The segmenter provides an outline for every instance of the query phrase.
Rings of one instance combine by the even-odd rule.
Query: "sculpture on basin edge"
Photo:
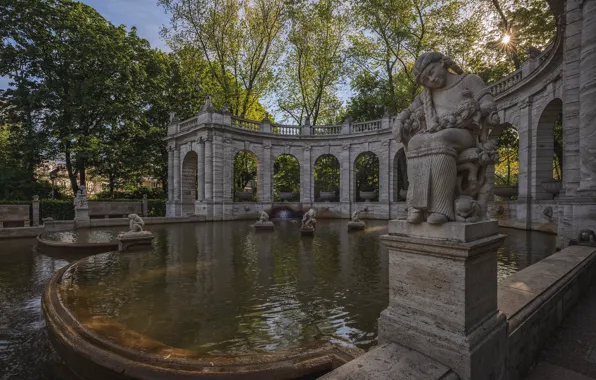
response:
[[[423,86],[423,92],[416,97],[412,104],[394,119],[393,131],[396,141],[403,143],[406,154],[409,185],[407,193],[408,215],[407,222],[420,223],[425,220],[432,224],[441,224],[453,220],[472,222],[485,219],[488,198],[491,186],[486,177],[487,166],[498,162],[497,141],[488,137],[492,129],[500,123],[495,104],[488,88],[478,76],[464,73],[454,61],[437,51],[421,54],[413,67],[417,82]]]
[[[128,233],[135,233],[142,232],[144,229],[144,222],[142,218],[139,215],[135,214],[130,214],[126,217],[129,219],[129,229]]]
[[[75,206],[75,208],[84,208],[88,207],[87,195],[86,186],[84,185],[80,185],[75,197],[73,203]]]
[[[315,209],[311,209],[303,215],[301,228],[302,230],[307,229],[314,229],[316,225],[316,221],[315,217],[316,213]]]
[[[258,223],[264,223],[269,222],[269,216],[266,212],[262,211],[260,211],[260,217],[258,221]]]

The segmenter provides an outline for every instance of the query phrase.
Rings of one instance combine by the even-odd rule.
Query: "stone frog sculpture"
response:
[[[423,86],[423,90],[408,108],[398,115],[394,121],[393,130],[396,141],[403,143],[406,152],[409,184],[407,192],[408,222],[417,223],[426,222],[439,225],[449,221],[478,221],[486,218],[486,206],[491,186],[486,177],[487,166],[498,163],[497,142],[489,137],[491,130],[500,123],[495,104],[489,90],[478,76],[464,73],[454,61],[438,52],[431,52],[420,55],[413,68],[417,82]]]
[[[302,224],[301,228],[304,229],[314,229],[316,225],[316,221],[315,217],[316,213],[315,209],[311,208],[308,212],[304,213],[302,220]]]
[[[142,218],[139,215],[135,214],[130,214],[126,217],[129,219],[129,233],[143,232],[144,228],[144,222]]]

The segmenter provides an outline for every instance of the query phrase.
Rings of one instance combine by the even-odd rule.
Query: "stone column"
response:
[[[379,344],[395,343],[417,351],[452,369],[463,380],[489,379],[504,380],[507,343],[506,317],[497,310],[497,251],[506,235],[500,235],[497,221],[485,221],[474,223],[449,222],[441,226],[433,226],[426,223],[415,225],[402,220],[391,220],[389,224],[389,234],[382,237],[383,243],[388,247],[389,263],[389,306],[381,314],[379,321]]]
[[[579,103],[580,107],[579,120],[580,175],[580,185],[578,191],[587,192],[592,196],[596,196],[596,79],[596,0],[584,0],[582,6],[581,55],[580,54]]]
[[[181,191],[180,178],[181,174],[180,153],[180,146],[174,146],[173,175],[174,184],[173,189],[174,196],[173,201],[178,202],[181,200]]]
[[[197,198],[199,202],[203,202],[205,199],[205,140],[201,137],[197,139],[198,146],[197,144],[198,152],[197,176],[198,188],[197,190],[198,198]]]
[[[304,151],[303,158],[303,162],[301,162],[301,172],[303,173],[302,177],[301,186],[300,198],[302,203],[311,203],[313,200],[314,191],[312,170],[311,159],[311,145],[307,145],[303,147]]]
[[[212,137],[207,137],[205,140],[205,197],[205,201],[213,201],[213,158],[212,141]]]
[[[146,194],[144,194],[142,200],[142,213],[144,217],[147,217],[149,212],[148,211],[148,199]]]
[[[381,149],[378,156],[379,158],[379,203],[389,203],[389,170],[390,140],[384,140],[381,145]]]
[[[342,150],[340,158],[340,202],[350,202],[351,197],[350,186],[351,176],[352,172],[350,156],[350,144],[345,142],[342,146]]]
[[[39,197],[40,196],[37,195],[33,196],[32,205],[32,225],[35,226],[39,226],[40,216],[40,204]]]
[[[172,146],[169,146],[168,149],[168,201],[171,201],[170,202],[174,200],[174,150]]]
[[[531,198],[531,184],[532,152],[533,149],[531,128],[532,124],[532,100],[528,98],[520,102],[520,118],[517,127],[519,138],[519,165],[518,188],[518,200],[526,202],[529,202]]]
[[[263,203],[272,203],[272,167],[271,152],[272,146],[270,141],[264,141],[262,148],[262,160],[258,164],[258,171],[259,169],[258,177],[257,192],[258,202]]]

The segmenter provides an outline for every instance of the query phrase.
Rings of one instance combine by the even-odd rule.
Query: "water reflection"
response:
[[[289,221],[277,222],[275,232],[254,233],[249,222],[236,222],[148,226],[156,235],[154,250],[127,255],[104,255],[95,258],[72,276],[76,284],[97,284],[91,287],[80,286],[70,292],[71,302],[83,319],[96,316],[95,328],[114,332],[129,328],[148,335],[156,341],[205,353],[251,351],[269,351],[329,341],[366,348],[376,343],[377,316],[387,303],[387,255],[378,237],[386,232],[386,221],[370,222],[367,231],[347,234],[347,222],[320,220],[315,237],[301,239],[297,225]],[[39,307],[39,301],[44,285],[54,272],[69,262],[35,253],[33,239],[1,241],[0,255],[0,379],[64,379],[65,371],[48,343]],[[554,252],[555,236],[503,228],[508,237],[499,253],[499,278],[504,277]]]

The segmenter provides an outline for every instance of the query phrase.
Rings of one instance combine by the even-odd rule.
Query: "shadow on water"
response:
[[[78,296],[90,306],[85,313],[99,313],[164,343],[203,352],[264,352],[326,342],[366,348],[376,344],[377,315],[387,304],[388,265],[386,252],[378,237],[386,232],[386,221],[369,221],[367,230],[347,234],[347,221],[320,220],[314,237],[305,239],[298,232],[299,222],[277,221],[275,232],[255,234],[249,222],[237,222],[150,226],[156,237],[153,251],[118,257],[113,261],[95,264],[83,272],[90,287]],[[0,254],[0,380],[17,379],[70,379],[69,375],[48,342],[40,306],[40,298],[45,285],[53,273],[76,258],[51,257],[35,252],[35,239],[2,240]],[[503,278],[545,257],[554,252],[555,236],[542,233],[501,229],[508,237],[499,253],[499,277]],[[97,285],[99,272],[106,285]],[[106,271],[101,266],[109,265],[112,270]]]

